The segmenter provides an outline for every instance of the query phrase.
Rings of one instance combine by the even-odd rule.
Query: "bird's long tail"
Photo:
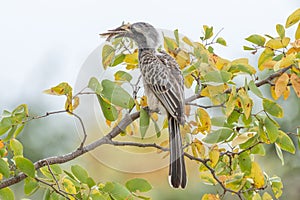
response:
[[[172,187],[177,188],[182,187],[180,188],[185,188],[187,182],[185,164],[181,137],[179,124],[177,120],[171,116],[168,116],[169,139],[170,147],[170,156],[169,173],[170,183]]]

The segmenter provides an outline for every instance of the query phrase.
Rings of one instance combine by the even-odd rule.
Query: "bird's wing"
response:
[[[148,70],[144,70],[144,81],[160,101],[165,108],[171,116],[175,118],[180,124],[184,124],[184,103],[183,78],[178,65],[174,59],[169,55],[165,53],[153,55],[147,55],[145,61],[149,62],[139,63],[142,64],[144,69],[148,68]],[[143,62],[143,60],[140,61]]]

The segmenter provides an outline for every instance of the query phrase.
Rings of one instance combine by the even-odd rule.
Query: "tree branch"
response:
[[[77,149],[74,151],[64,155],[51,157],[40,160],[34,163],[34,166],[36,170],[44,166],[48,165],[65,163],[78,157],[104,144],[109,144],[111,143],[111,139],[115,137],[125,130],[125,128],[140,116],[140,112],[136,112],[129,115],[127,115],[122,119],[118,125],[118,126],[114,127],[109,133],[100,139],[90,144]],[[0,189],[10,186],[19,182],[23,180],[28,176],[22,172],[15,176],[2,181],[0,184]],[[50,114],[46,114],[43,116],[47,116]]]

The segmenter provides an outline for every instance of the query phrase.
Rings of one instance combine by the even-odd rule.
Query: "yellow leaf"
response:
[[[103,46],[102,51],[102,64],[105,70],[110,64],[111,64],[115,56],[115,49],[111,46],[106,44],[106,45]]]
[[[196,111],[196,115],[195,116],[198,128],[198,131],[202,133],[210,132],[211,128],[211,122],[209,114],[202,108],[198,108]]]
[[[297,40],[292,43],[291,42],[292,47],[299,49],[300,47],[300,39],[297,39]],[[300,50],[296,51],[299,52],[299,51]],[[300,26],[300,23],[299,24]]]
[[[189,105],[185,105],[185,114],[188,118],[190,116],[191,110],[191,106]]]
[[[262,200],[273,200],[272,196],[268,193],[266,192],[265,192],[262,197]]]
[[[137,63],[136,65],[132,64],[127,64],[126,67],[127,70],[132,70],[138,68],[138,67]]]
[[[280,97],[286,89],[287,85],[289,82],[289,75],[287,73],[283,73],[277,80],[275,83],[275,95],[278,97]]]
[[[201,141],[200,142],[197,138],[195,139],[194,139],[193,143],[195,146],[198,154],[200,158],[203,158],[201,159],[205,158],[205,154],[206,150],[205,147]]]
[[[106,119],[106,123],[110,128],[112,123],[112,122]]]
[[[299,8],[293,12],[288,18],[286,22],[285,27],[287,28],[298,22],[300,19],[300,8]]]
[[[191,40],[185,36],[182,38],[182,41],[189,45],[189,46],[193,46],[193,42],[189,41]]]
[[[249,60],[246,58],[238,58],[240,59],[236,59],[231,62],[233,64],[231,65],[240,64],[248,64]]]
[[[140,111],[141,106],[139,105],[141,104],[139,104],[137,99],[134,99],[134,100],[136,107],[137,111]]]
[[[160,146],[165,147],[167,148],[169,144],[169,142],[170,141],[166,140],[162,142],[161,141]],[[159,149],[157,151],[158,153],[162,153],[163,151]]]
[[[125,63],[128,64],[133,65],[137,65],[138,63],[138,51],[136,50],[131,54],[126,54],[124,60]]]
[[[200,174],[200,178],[204,181],[204,183],[211,185],[216,185],[217,183],[217,182],[214,178],[212,174],[209,172],[204,172]],[[204,168],[205,170],[205,165]]]
[[[72,88],[68,83],[64,82],[61,83],[57,85],[58,86],[53,87],[50,89],[44,91],[44,93],[52,95],[70,95],[68,94],[72,93]]]
[[[237,87],[233,86],[228,100],[225,105],[226,106],[225,111],[226,116],[228,117],[233,111],[235,107],[237,101],[236,88]]]
[[[68,194],[76,194],[76,188],[72,181],[66,178],[65,179],[64,177],[63,182],[62,184],[65,190]],[[76,199],[70,195],[68,195],[68,196],[71,200]]]
[[[213,146],[213,148],[211,149],[209,153],[209,157],[211,162],[211,166],[213,167],[216,166],[217,162],[218,163],[220,155],[220,153],[217,146]]]
[[[5,146],[2,140],[0,138],[0,149],[1,149]]]
[[[203,195],[201,200],[220,200],[220,198],[218,194],[205,194]]]
[[[128,125],[125,129],[126,134],[129,135],[133,135],[134,133],[132,129],[131,125]]]
[[[282,58],[283,59],[279,61],[273,66],[275,67],[273,67],[275,71],[277,71],[282,68],[285,68],[293,64],[294,64],[296,56],[296,54],[294,53],[290,54],[289,53],[286,57]]]
[[[190,75],[185,76],[184,79],[184,84],[187,88],[191,88],[192,85],[194,80],[193,76],[189,74]]]
[[[208,85],[201,91],[201,95],[204,96],[209,97],[214,105],[217,105],[224,102],[225,98],[224,93],[224,91],[228,89],[228,85],[226,84],[221,84],[223,85],[218,85],[216,86],[212,85]]]
[[[151,113],[151,118],[155,121],[159,120],[158,119],[158,114],[156,113]]]
[[[194,157],[198,158],[198,154],[196,148],[196,144],[194,143],[191,144],[192,153]]]
[[[242,108],[244,112],[246,119],[248,119],[251,113],[252,108],[253,104],[253,102],[251,98],[249,97],[247,92],[246,92],[243,88],[238,91],[238,95],[241,103]]]
[[[250,177],[253,179],[255,188],[257,188],[258,189],[263,187],[265,183],[263,171],[261,169],[258,163],[254,162],[252,162],[251,172]]]
[[[180,131],[181,129],[181,134],[183,135],[191,133],[191,129],[189,124],[186,124],[182,127],[181,127]]]
[[[182,69],[186,67],[186,66],[190,64],[190,57],[188,53],[182,50],[181,49],[177,55],[176,55],[175,59],[180,67]]]
[[[282,95],[283,95],[284,100],[285,100],[289,97],[290,93],[290,88],[291,87],[287,86],[284,91]]]
[[[222,69],[230,63],[230,61],[217,56],[217,58],[215,60],[215,65],[217,69],[221,70]]]
[[[292,86],[295,92],[300,99],[300,77],[293,73],[292,74],[290,78]]]
[[[265,68],[264,64],[268,62],[268,61],[272,61],[273,56],[275,55],[272,49],[268,48],[265,48],[265,49],[261,54],[258,61],[258,66],[259,70],[261,70],[265,69]]]
[[[140,99],[140,104],[143,108],[144,107],[148,106],[147,100],[147,96],[142,96],[141,101]]]
[[[276,100],[280,97],[276,96],[275,91],[275,86],[271,86],[270,89],[271,95],[274,100]]]
[[[289,44],[290,40],[290,38],[286,37],[282,38],[281,40],[281,38],[277,38],[271,39],[267,42],[265,46],[270,48],[274,50],[284,48]]]
[[[240,144],[244,143],[248,140],[253,137],[253,131],[251,134],[251,132],[249,133],[245,133],[241,134],[234,138],[232,142],[232,146],[234,147]]]
[[[300,39],[300,24],[299,22],[297,29],[295,33],[295,38],[296,40]]]
[[[80,101],[78,96],[76,96],[75,98],[74,96],[73,103],[73,110],[75,110],[78,106]]]

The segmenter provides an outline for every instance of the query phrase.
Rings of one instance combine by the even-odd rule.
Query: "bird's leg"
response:
[[[153,113],[157,113],[160,114],[160,112],[158,108],[154,110],[150,109],[149,106],[145,106],[147,107],[143,107],[143,108],[148,114],[149,115]]]

